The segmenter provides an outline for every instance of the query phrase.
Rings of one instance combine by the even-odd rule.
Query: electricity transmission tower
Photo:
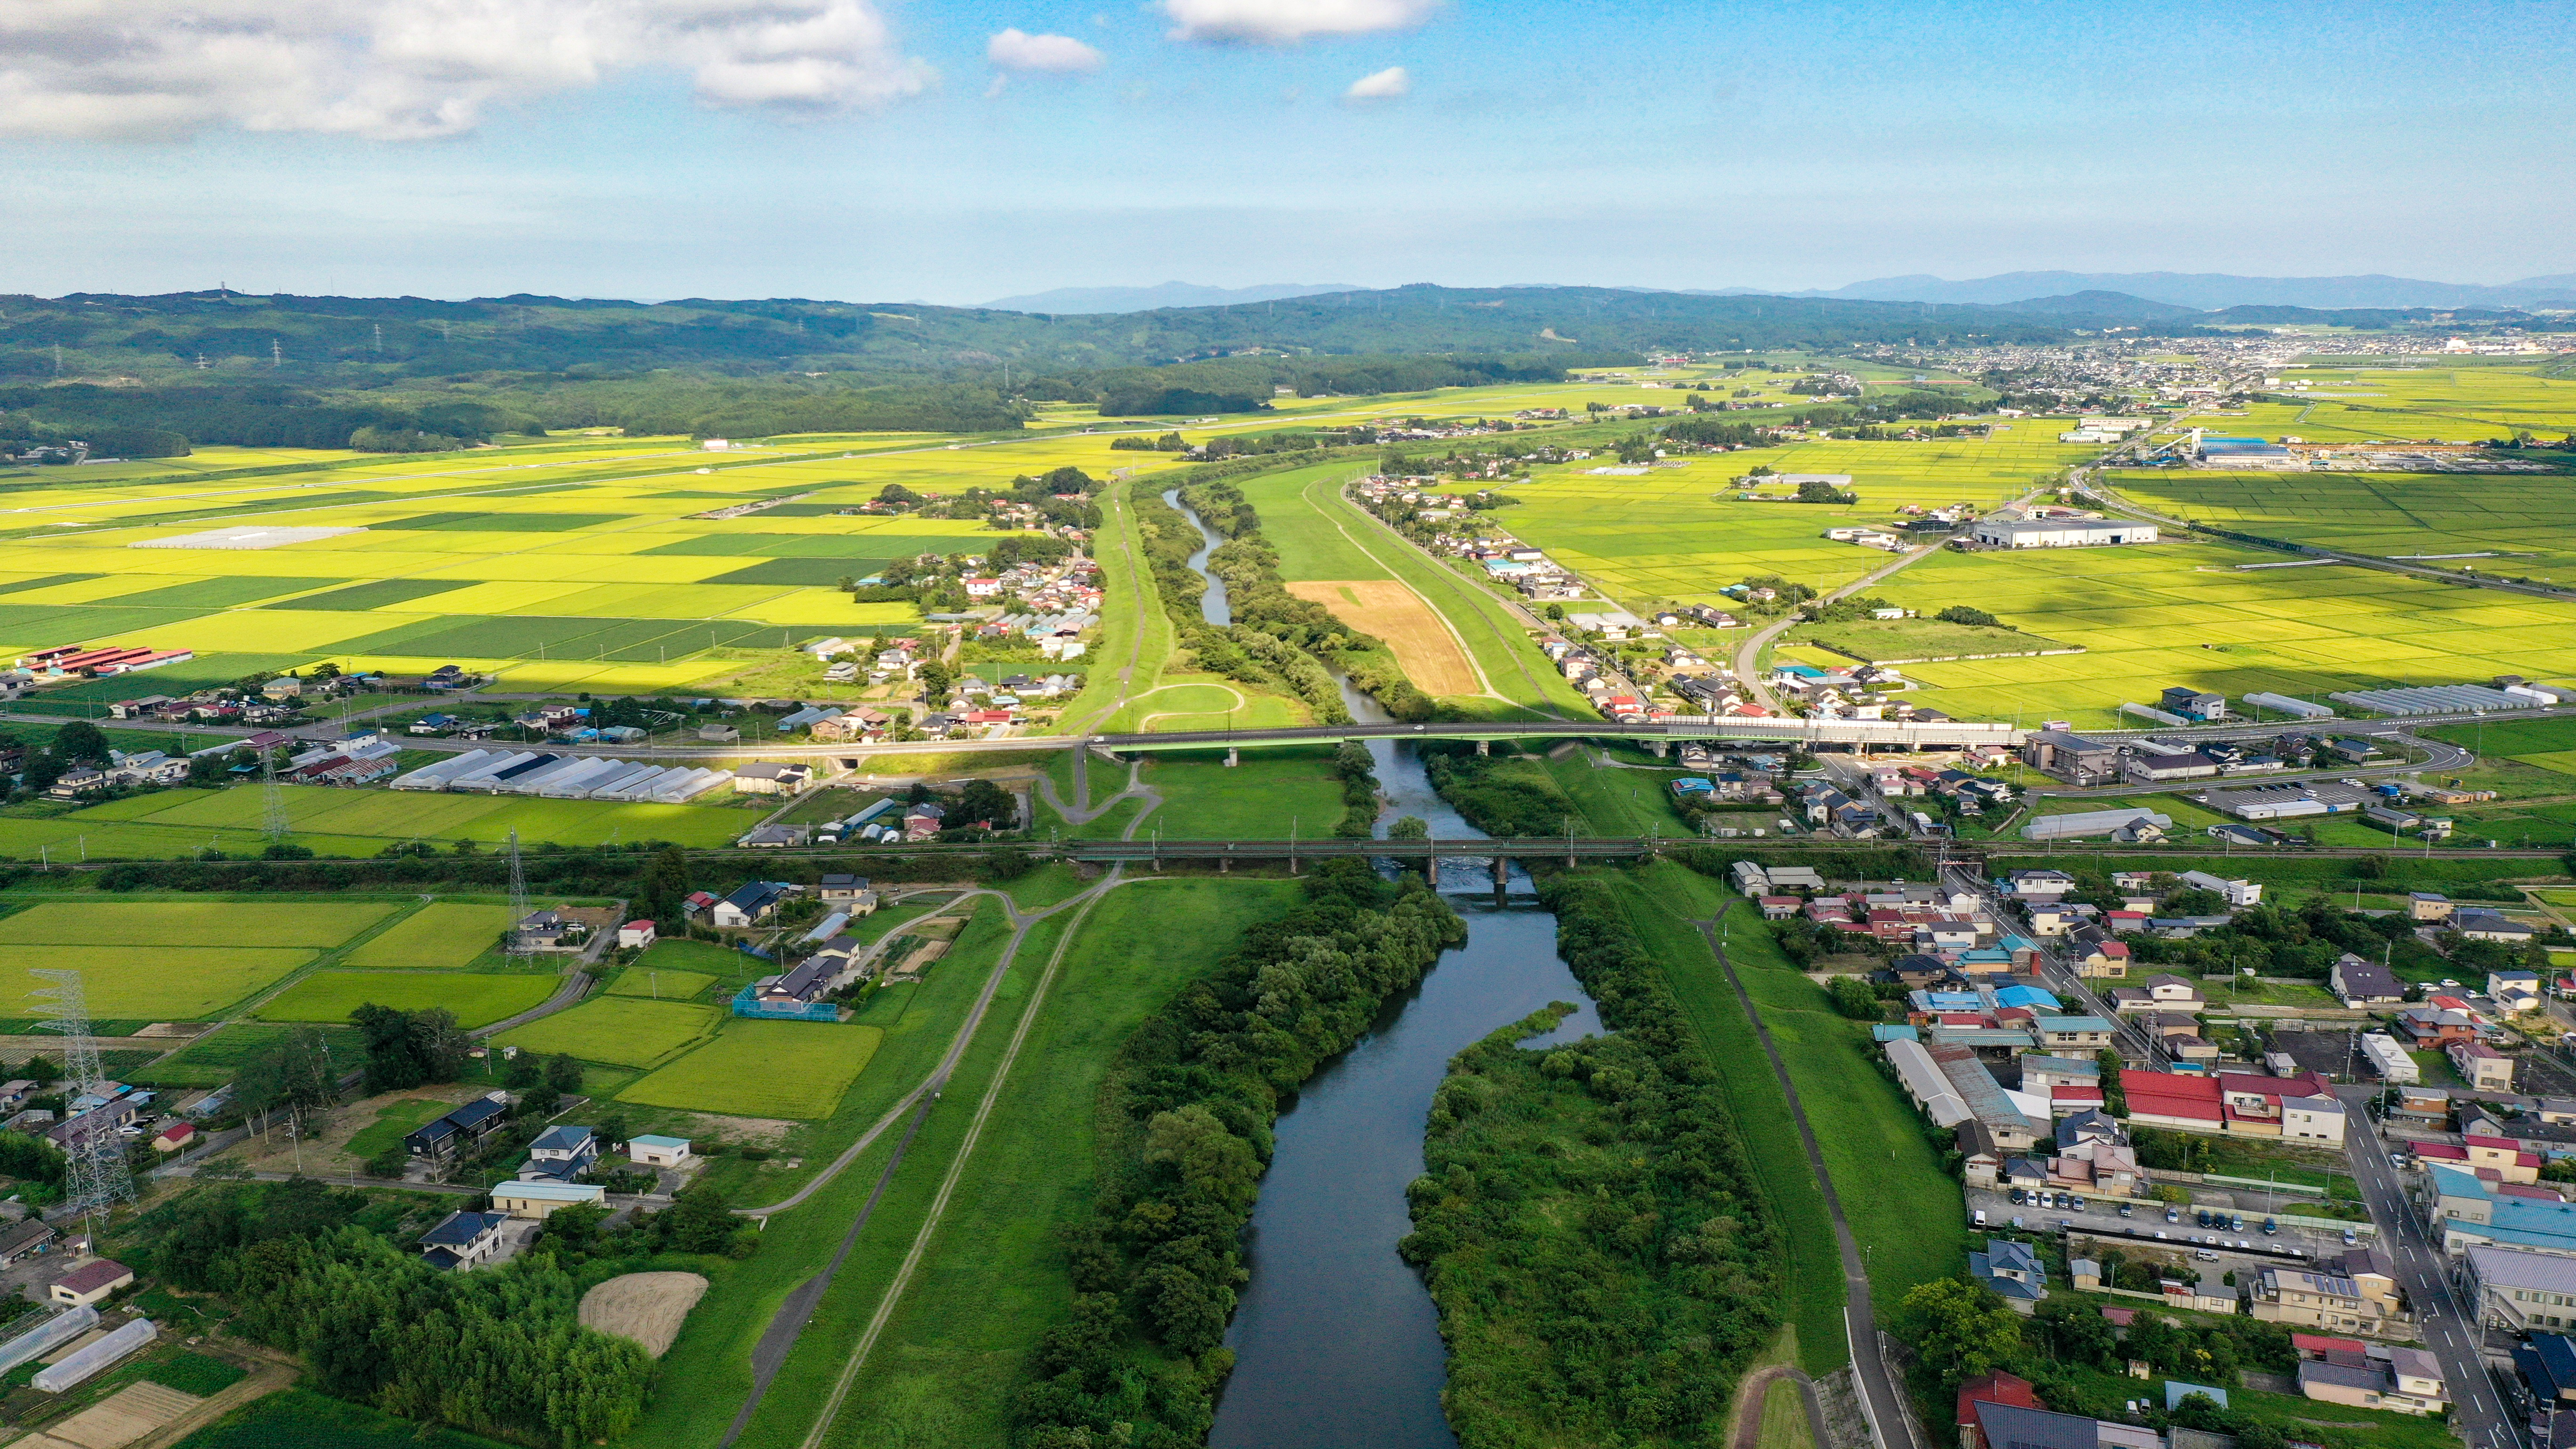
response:
[[[102,1114],[84,1122],[75,1118],[66,1138],[65,1204],[90,1220],[91,1236],[95,1242],[96,1218],[137,1197],[123,1141]],[[65,1083],[69,1102],[103,1095],[107,1083],[91,1031],[82,976],[78,970],[37,968],[30,973],[47,984],[34,993],[42,1027],[65,1037]]]
[[[274,753],[263,751],[263,801],[264,807],[263,834],[271,844],[284,843],[291,832],[284,797],[276,775]]]
[[[533,953],[522,925],[530,913],[518,836],[514,828],[508,835],[509,869],[509,905],[510,921],[507,954],[514,965],[527,965]]]

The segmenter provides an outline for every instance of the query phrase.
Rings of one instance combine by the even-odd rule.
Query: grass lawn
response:
[[[1342,815],[1341,782],[1331,769],[1329,749],[1292,748],[1244,752],[1237,767],[1225,767],[1222,753],[1154,756],[1145,767],[1143,781],[1164,796],[1149,825],[1172,839],[1286,838],[1293,825],[1302,838],[1329,837]]]
[[[720,979],[767,973],[769,964],[747,954],[715,943],[665,936],[655,942],[637,962],[638,966],[667,971],[677,970],[701,973]]]
[[[2017,654],[2070,648],[2062,641],[2010,629],[1948,623],[1930,617],[1899,620],[1859,620],[1794,627],[1782,636],[1783,643],[1809,642],[1830,648],[1833,652],[1872,661],[1909,661]]]
[[[266,1021],[345,1022],[355,1008],[366,1003],[406,1009],[444,1007],[454,1014],[460,1026],[471,1028],[486,1025],[538,1005],[552,995],[559,982],[551,976],[449,972],[321,971],[299,982],[261,1006],[254,1014]]]
[[[511,924],[507,904],[436,902],[426,906],[353,949],[341,964],[352,967],[394,969],[452,969],[465,967],[495,947],[501,932]]]
[[[1758,1449],[1817,1449],[1798,1386],[1791,1379],[1774,1379],[1766,1388],[1759,1427]]]
[[[1149,1011],[1214,966],[1249,924],[1273,916],[1297,897],[1293,882],[1161,881],[1120,888],[1101,900],[1076,937],[928,1256],[827,1443],[838,1446],[904,1444],[923,1449],[978,1449],[1007,1439],[1010,1402],[1020,1383],[1025,1356],[1043,1331],[1067,1316],[1072,1294],[1053,1233],[1089,1211],[1098,1142],[1096,1112],[1101,1079],[1113,1055]],[[1044,957],[1022,955],[1032,980]]]
[[[432,1098],[405,1098],[386,1104],[371,1124],[352,1135],[345,1149],[350,1155],[365,1159],[401,1142],[408,1133],[454,1109],[455,1103]]]
[[[645,1068],[657,1067],[708,1037],[727,1016],[715,1007],[678,1001],[641,999],[630,996],[604,995],[500,1034],[495,1041],[526,1050],[565,1054],[588,1061]]]
[[[716,976],[700,972],[665,968],[657,964],[648,964],[652,958],[648,955],[646,963],[640,963],[621,972],[606,989],[606,995],[641,997],[661,1001],[687,1001],[701,998],[717,980]]]
[[[138,949],[119,945],[32,945],[0,944],[0,979],[13,983],[0,1005],[9,1015],[32,1015],[39,984],[24,973],[32,969],[77,969],[82,973],[89,1012],[96,1019],[139,1018],[147,1022],[204,1018],[272,984],[313,961],[317,953],[309,948],[192,946]]]
[[[620,1094],[619,1101],[713,1113],[808,1120],[828,1117],[873,1056],[885,1034],[880,1028],[852,1024],[726,1019],[715,1039],[631,1084]]]
[[[232,1080],[243,1062],[307,1027],[285,1024],[238,1022],[220,1028],[157,1063],[126,1073],[128,1079],[164,1086],[220,1086]],[[362,1051],[357,1032],[351,1027],[326,1025],[315,1028],[323,1032],[335,1059],[357,1061]]]
[[[15,943],[51,945],[111,945],[121,949],[191,947],[328,949],[340,945],[399,908],[392,903],[205,901],[159,901],[51,902],[37,904],[9,918],[8,936]]]

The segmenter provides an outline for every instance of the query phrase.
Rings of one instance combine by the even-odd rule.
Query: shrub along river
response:
[[[1405,1187],[1423,1171],[1422,1143],[1431,1099],[1456,1051],[1556,1000],[1582,1008],[1533,1046],[1599,1032],[1594,1006],[1555,952],[1555,918],[1535,905],[1529,881],[1516,865],[1501,892],[1491,885],[1491,859],[1465,855],[1441,862],[1440,888],[1469,923],[1468,941],[1443,955],[1417,990],[1390,1003],[1370,1033],[1311,1077],[1276,1125],[1276,1148],[1253,1216],[1249,1247],[1251,1275],[1226,1339],[1238,1362],[1222,1396],[1210,1442],[1217,1449],[1441,1449],[1455,1444],[1441,1408],[1446,1358],[1431,1297],[1395,1246],[1411,1229]],[[1482,837],[1432,790],[1410,742],[1372,741],[1376,775],[1389,804],[1379,826],[1408,815],[1421,818],[1441,842]],[[1341,694],[1355,721],[1388,720],[1374,699],[1344,683]],[[1210,623],[1231,622],[1222,582],[1211,578],[1201,609]],[[1198,572],[1220,538],[1170,492],[1165,499],[1197,523],[1207,544],[1188,561]]]

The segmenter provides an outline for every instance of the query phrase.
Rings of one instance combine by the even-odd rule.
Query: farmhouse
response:
[[[617,945],[622,949],[645,949],[654,944],[657,938],[656,922],[649,920],[633,920],[622,923],[619,928]]]
[[[529,1159],[519,1170],[518,1177],[522,1182],[539,1181],[568,1182],[590,1166],[599,1153],[599,1143],[591,1127],[558,1125],[550,1128],[529,1145]]]
[[[113,1260],[98,1258],[77,1267],[52,1283],[47,1290],[48,1301],[67,1307],[82,1307],[95,1305],[120,1289],[133,1284],[135,1275],[131,1269]]]

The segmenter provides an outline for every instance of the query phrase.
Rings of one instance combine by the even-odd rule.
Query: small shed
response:
[[[82,1264],[51,1284],[48,1290],[48,1301],[71,1307],[95,1305],[117,1291],[134,1283],[134,1272],[115,1260],[101,1258]]]
[[[692,1160],[692,1140],[658,1135],[640,1135],[630,1139],[627,1145],[630,1161],[641,1165],[678,1168]]]

